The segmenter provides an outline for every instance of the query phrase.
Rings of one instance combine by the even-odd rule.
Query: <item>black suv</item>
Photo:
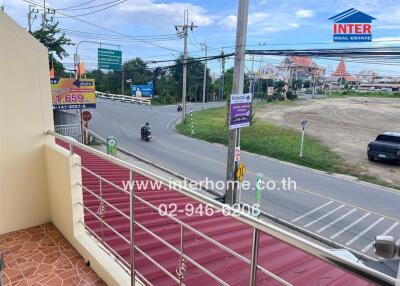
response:
[[[400,132],[385,132],[377,136],[376,140],[369,143],[367,151],[368,158],[371,162],[377,159],[381,159],[395,161],[400,163]]]

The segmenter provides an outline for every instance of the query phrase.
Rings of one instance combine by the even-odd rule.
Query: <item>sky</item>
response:
[[[355,0],[351,1],[337,0],[318,1],[314,0],[250,0],[248,22],[247,49],[314,48],[371,47],[390,46],[400,46],[400,0]],[[184,1],[150,0],[46,0],[46,6],[56,9],[55,19],[61,28],[80,32],[79,37],[76,32],[67,32],[67,36],[76,43],[88,39],[88,33],[98,33],[112,35],[120,34],[139,37],[157,35],[176,35],[174,25],[183,24],[183,14],[185,9],[189,9],[189,20],[199,27],[189,33],[189,54],[194,57],[204,56],[204,52],[199,44],[206,41],[209,49],[208,55],[220,54],[222,48],[228,53],[234,50],[236,26],[236,18],[238,1],[230,0],[188,0]],[[372,30],[374,43],[332,43],[332,23],[328,18],[350,8],[355,8],[376,18]],[[120,45],[124,61],[134,57],[143,57],[145,61],[175,59],[183,49],[183,39],[153,41],[157,46],[141,42],[117,41],[109,37],[101,42]],[[27,14],[30,4],[22,0],[0,0],[0,5],[4,5],[6,13],[23,27],[27,28]],[[395,65],[372,65],[347,63],[349,72],[357,73],[364,69],[371,69],[381,74],[392,75],[400,75],[400,67]],[[97,43],[80,43],[79,48],[79,55],[89,69],[97,67]],[[255,57],[254,69],[258,69],[260,65],[270,64],[277,65],[282,58],[266,57]],[[336,68],[337,59],[333,60],[315,60],[328,70]],[[75,47],[68,47],[69,57],[62,60],[71,69]],[[213,72],[219,72],[220,62],[210,61],[209,66]],[[38,29],[41,21],[40,14],[33,24],[33,30]],[[83,15],[117,3],[119,4],[89,15]],[[81,22],[66,16],[74,16],[94,25]],[[246,60],[246,69],[251,69],[252,61]],[[26,0],[38,3],[43,7],[43,0]],[[234,63],[230,59],[225,66],[229,67]],[[103,47],[116,48],[102,44]],[[102,5],[110,2],[110,5]]]

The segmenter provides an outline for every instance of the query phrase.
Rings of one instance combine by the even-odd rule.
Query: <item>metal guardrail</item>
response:
[[[101,98],[105,98],[118,101],[134,103],[138,104],[149,105],[151,106],[151,99],[144,98],[140,98],[132,96],[121,95],[119,94],[105,93],[96,91],[96,96]]]
[[[231,217],[240,221],[252,227],[253,231],[252,256],[250,260],[244,257],[244,261],[250,263],[251,268],[249,285],[255,285],[255,275],[258,270],[266,274],[276,281],[285,285],[292,285],[279,277],[258,265],[257,258],[259,231],[263,232],[291,245],[311,254],[339,268],[353,273],[363,278],[381,285],[396,285],[396,279],[366,266],[335,254],[324,248],[314,243],[287,231],[275,225],[258,219],[247,214],[233,209],[229,207],[231,212],[238,214]],[[52,131],[47,131],[47,134],[52,136],[68,144],[70,147],[71,154],[73,154],[73,147],[76,147],[91,154],[108,161],[114,164],[129,170],[132,178],[135,173],[145,176],[153,180],[158,181],[166,185],[170,185],[170,181],[141,168],[105,154],[101,152],[79,143],[64,137]],[[165,241],[135,221],[133,217],[133,201],[136,199],[141,202],[154,209],[158,210],[158,208],[141,198],[135,195],[133,189],[129,195],[131,200],[130,205],[131,239],[134,237],[133,232],[133,225],[136,225],[157,239],[168,247],[171,246],[183,256],[189,258],[183,252],[183,247],[177,249],[170,245]],[[225,205],[208,197],[183,186],[178,186],[175,190],[200,202],[216,209],[222,209]],[[134,241],[129,241],[110,226],[103,221],[105,225],[123,239],[127,243],[134,246],[135,250],[147,257],[164,272],[165,272],[160,265],[149,257],[140,249],[135,245]],[[216,241],[202,233],[201,236],[226,251],[232,254],[233,250],[224,248]],[[181,221],[172,216],[167,216],[171,219],[180,224],[182,229],[187,229],[191,231],[198,231],[193,229]],[[136,274],[141,278],[139,273],[134,269],[134,258],[132,254],[130,263],[133,282]],[[97,175],[99,180],[112,185],[121,191],[126,192],[124,189]],[[216,276],[207,270],[198,265],[201,270],[220,282]],[[102,222],[102,218],[92,212],[95,217]],[[109,203],[100,196],[101,201],[106,204]],[[235,256],[240,259],[241,255],[236,252]],[[82,186],[85,191],[92,191],[83,186]],[[128,220],[127,214],[122,215]],[[221,285],[227,285],[224,281]]]
[[[66,136],[73,138],[79,142],[81,142],[82,138],[81,133],[81,125],[79,124],[68,124],[66,125],[56,125],[54,126],[55,132],[61,135]]]

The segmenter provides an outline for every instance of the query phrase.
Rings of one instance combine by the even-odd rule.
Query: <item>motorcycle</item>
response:
[[[150,130],[149,129],[145,130],[147,129],[143,126],[142,128],[141,126],[141,139],[146,141],[149,142],[152,137],[152,134]]]
[[[178,104],[177,109],[178,112],[182,111],[182,104]]]

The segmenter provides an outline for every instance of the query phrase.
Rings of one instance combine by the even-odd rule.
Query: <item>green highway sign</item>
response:
[[[121,70],[122,60],[122,52],[118,50],[112,50],[108,49],[98,48],[98,68],[101,69]]]

